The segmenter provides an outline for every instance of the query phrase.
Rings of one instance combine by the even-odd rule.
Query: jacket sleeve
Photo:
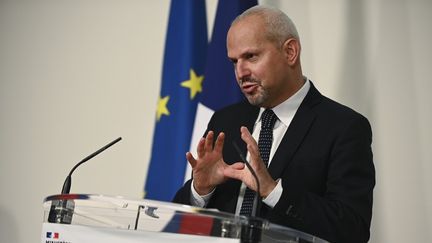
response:
[[[192,179],[190,179],[178,190],[172,201],[172,202],[182,204],[191,205],[191,200],[190,202],[191,194],[191,183]]]

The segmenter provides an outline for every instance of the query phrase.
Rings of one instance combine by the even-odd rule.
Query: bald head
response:
[[[257,6],[246,11],[234,20],[227,34],[227,55],[234,65],[235,73],[238,83],[242,91],[250,103],[257,106],[269,108],[274,107],[287,99],[302,87],[304,82],[301,69],[300,58],[300,51],[301,49],[296,29],[293,23],[284,13],[279,10],[267,7]]]
[[[265,28],[264,29],[266,37],[271,41],[280,46],[288,39],[291,38],[297,39],[298,43],[300,40],[296,27],[290,18],[286,14],[280,10],[272,7],[267,6],[257,5],[245,11],[240,15],[232,22],[231,26],[235,25],[245,19],[249,17],[255,16],[260,17]]]

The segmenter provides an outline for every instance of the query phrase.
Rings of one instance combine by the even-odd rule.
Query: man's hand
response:
[[[224,133],[220,133],[217,138],[213,148],[214,131],[209,131],[206,137],[200,139],[197,149],[197,153],[198,157],[196,160],[190,152],[186,152],[186,157],[192,167],[192,170],[195,190],[201,195],[205,195],[209,193],[218,185],[225,181],[224,170],[228,165],[223,161],[222,152],[225,137]]]
[[[275,187],[278,184],[273,180],[260,156],[258,145],[246,127],[242,126],[240,130],[242,139],[247,145],[247,149],[250,155],[250,165],[254,170],[258,178],[260,185],[260,190],[259,194],[263,197],[267,197]],[[246,186],[255,191],[257,191],[257,187],[255,179],[249,170],[241,161],[232,165],[226,167],[224,171],[224,176],[240,180],[247,185]]]

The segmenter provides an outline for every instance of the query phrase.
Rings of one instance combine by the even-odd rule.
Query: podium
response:
[[[238,216],[214,210],[152,200],[129,199],[121,197],[87,194],[60,194],[46,197],[44,201],[44,217],[41,238],[42,243],[55,243],[120,242],[124,243],[151,242],[161,243],[168,242],[196,242],[265,243],[278,242],[301,243],[306,242],[315,243],[322,243],[326,241],[311,235],[286,227],[274,224],[260,218],[250,218],[242,216]]]

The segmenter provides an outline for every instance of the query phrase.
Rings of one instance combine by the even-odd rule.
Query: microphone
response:
[[[60,200],[53,200],[51,205],[49,214],[48,218],[48,222],[52,223],[71,224],[73,212],[74,212],[74,201],[66,199],[66,200],[58,199]],[[71,186],[72,177],[72,173],[82,164],[91,159],[113,145],[118,142],[123,138],[119,137],[113,141],[91,154],[83,159],[74,166],[66,178],[63,185],[61,193],[62,195],[69,194]]]
[[[260,186],[259,180],[254,170],[246,159],[246,158],[241,151],[241,150],[235,141],[232,141],[232,143],[234,147],[238,153],[241,159],[242,159],[246,166],[249,170],[254,178],[257,185],[257,198],[256,196],[254,202],[255,208],[255,210],[252,210],[251,216],[254,217],[255,217],[260,214],[259,213],[261,206]]]
[[[118,142],[123,138],[120,137],[118,138],[106,145],[95,152],[86,157],[74,166],[67,177],[66,178],[62,189],[61,194],[69,194],[71,186],[71,177],[72,173],[76,170],[76,168],[85,162],[91,159],[97,155],[113,145]]]
[[[241,242],[246,243],[256,243],[261,242],[261,238],[263,221],[258,217],[260,212],[262,202],[260,194],[260,185],[259,180],[254,170],[246,159],[241,150],[235,141],[233,139],[232,143],[234,147],[245,164],[253,176],[256,182],[257,186],[257,194],[254,200],[254,209],[252,210],[251,217],[248,218],[248,223],[242,225],[241,236]]]

